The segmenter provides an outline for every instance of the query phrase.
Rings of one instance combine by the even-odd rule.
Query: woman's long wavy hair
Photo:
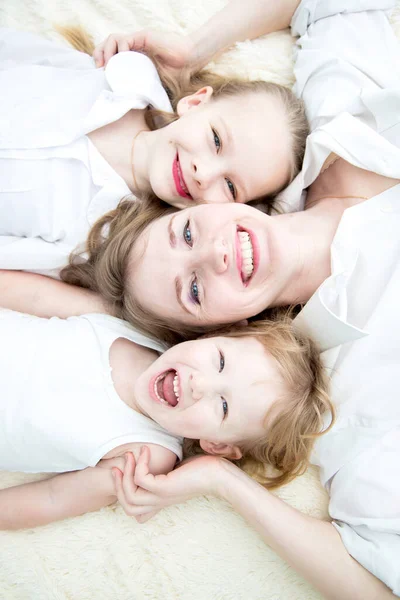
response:
[[[267,488],[272,489],[287,483],[299,475],[303,474],[309,464],[309,459],[315,439],[321,436],[331,428],[335,419],[335,410],[329,396],[329,379],[322,364],[319,348],[311,339],[293,328],[292,313],[286,309],[274,309],[269,318],[255,321],[247,325],[222,328],[210,335],[226,336],[231,338],[252,337],[258,340],[269,354],[277,361],[285,391],[265,417],[265,432],[261,439],[243,442],[240,446],[244,456],[235,463]],[[184,452],[186,456],[203,453],[197,440],[184,440]],[[330,424],[324,427],[324,414],[330,415]]]
[[[122,200],[116,208],[103,215],[91,228],[85,245],[71,254],[68,265],[60,272],[61,279],[67,283],[89,289],[100,294],[107,306],[110,314],[127,321],[144,334],[170,345],[194,338],[205,331],[203,326],[186,326],[170,318],[166,319],[153,313],[144,307],[136,300],[134,292],[127,283],[130,272],[134,267],[132,251],[140,236],[153,221],[167,215],[177,211],[158,200],[131,201],[129,197]]]
[[[280,188],[265,196],[252,200],[258,205],[263,202],[265,211],[270,213],[274,208],[274,202],[276,195],[290,183],[301,169],[305,148],[306,139],[309,132],[309,128],[302,100],[298,99],[289,88],[278,84],[261,80],[248,81],[237,78],[223,77],[204,69],[192,75],[188,69],[182,69],[177,76],[172,76],[160,63],[155,56],[151,56],[158,70],[162,83],[166,90],[171,102],[174,112],[170,113],[162,111],[149,107],[145,114],[146,123],[150,130],[158,129],[171,123],[178,118],[177,107],[180,100],[184,97],[192,94],[203,87],[208,86],[213,87],[212,101],[216,101],[223,97],[257,93],[265,93],[277,99],[278,105],[282,106],[286,119],[291,142],[290,164],[288,176]],[[81,27],[77,26],[63,27],[58,25],[57,29],[70,44],[76,49],[92,55],[94,48],[93,38]],[[269,136],[267,130],[264,135]]]

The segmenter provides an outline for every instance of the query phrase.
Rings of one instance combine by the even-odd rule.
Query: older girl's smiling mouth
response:
[[[175,158],[173,162],[172,169],[173,178],[177,194],[182,197],[188,199],[193,200],[193,199],[189,192],[188,188],[184,179],[179,159],[179,155],[177,151]]]
[[[237,226],[236,231],[236,262],[238,271],[241,279],[244,285],[247,286],[257,270],[259,259],[259,254],[257,240],[254,233],[240,226]]]

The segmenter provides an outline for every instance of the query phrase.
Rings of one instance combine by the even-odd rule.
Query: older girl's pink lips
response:
[[[172,167],[172,172],[175,185],[178,195],[184,198],[188,199],[192,199],[192,197],[188,194],[185,191],[182,187],[180,182],[178,160],[178,154],[176,154]],[[183,180],[183,178],[182,171],[181,172],[181,176]]]

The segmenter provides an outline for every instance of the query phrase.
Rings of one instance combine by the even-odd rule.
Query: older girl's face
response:
[[[128,290],[143,307],[165,319],[171,319],[178,323],[205,327],[234,322],[256,314],[274,302],[287,284],[287,273],[281,266],[285,243],[280,231],[278,218],[268,216],[250,206],[235,204],[225,205],[201,205],[165,216],[151,223],[139,238],[132,251],[128,272]]]
[[[275,98],[266,93],[249,93],[209,101],[212,95],[212,88],[206,87],[180,101],[178,108],[179,119],[166,127],[150,134],[148,140],[153,139],[148,149],[147,176],[151,188],[158,197],[179,208],[184,208],[199,203],[224,203],[231,202],[244,203],[273,192],[285,184],[288,178],[290,169],[290,138],[284,111]]]

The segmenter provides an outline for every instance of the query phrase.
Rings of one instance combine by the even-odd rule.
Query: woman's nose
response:
[[[223,239],[218,239],[209,242],[208,248],[206,262],[211,265],[214,272],[218,274],[223,274],[227,270],[228,266],[228,251],[226,243]]]

